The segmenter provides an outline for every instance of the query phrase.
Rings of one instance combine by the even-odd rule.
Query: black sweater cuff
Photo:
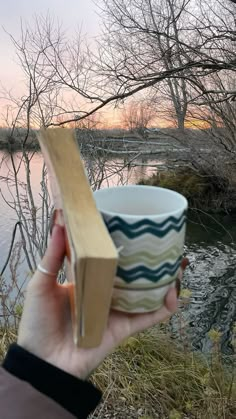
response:
[[[12,344],[9,349],[2,366],[6,370],[13,375],[29,383],[40,392],[52,399],[76,417],[80,419],[85,419],[96,407],[100,401],[102,395],[100,391],[94,387],[92,383],[77,378],[52,365],[32,354],[16,344]]]

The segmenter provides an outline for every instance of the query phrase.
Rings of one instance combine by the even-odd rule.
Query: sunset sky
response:
[[[21,19],[30,23],[34,14],[42,14],[44,15],[49,12],[59,18],[63,23],[64,28],[73,33],[76,28],[82,27],[83,32],[88,34],[89,38],[95,36],[99,31],[99,19],[95,11],[98,10],[92,0],[72,0],[68,1],[69,7],[66,7],[66,2],[61,0],[42,0],[38,1],[26,0],[9,0],[1,2],[0,29],[0,78],[1,82],[4,86],[13,87],[18,89],[20,78],[20,72],[16,60],[15,52],[8,35],[4,31],[4,29],[15,37],[19,37]]]
[[[16,39],[20,38],[21,21],[28,24],[33,23],[33,16],[40,15],[46,16],[47,13],[59,20],[63,28],[69,36],[74,34],[76,30],[81,29],[82,33],[86,35],[87,39],[91,41],[99,35],[100,29],[100,24],[99,9],[93,0],[71,0],[67,2],[60,0],[42,0],[35,2],[31,0],[7,0],[1,3],[0,28],[0,118],[0,125],[4,124],[2,116],[7,103],[2,97],[2,87],[11,91],[12,96],[17,97],[21,97],[24,93],[24,89],[22,71],[17,61],[16,53],[10,37],[6,32],[10,34]],[[102,110],[100,119],[107,128],[120,126],[122,118],[120,111],[111,106]],[[158,126],[166,126],[166,122],[159,119]],[[69,7],[65,6],[68,2]]]
[[[41,0],[37,2],[30,0],[8,0],[1,3],[0,28],[0,83],[0,92],[2,86],[9,90],[11,89],[13,95],[19,95],[23,93],[22,76],[21,70],[17,62],[17,58],[11,41],[5,30],[17,39],[20,35],[21,18],[25,22],[30,23],[34,15],[46,15],[48,11],[52,16],[54,16],[62,22],[63,28],[69,33],[73,34],[78,28],[82,29],[83,34],[86,34],[89,39],[93,39],[99,32],[99,22],[98,9],[93,0],[70,0],[68,3],[69,7],[66,6],[66,2],[61,0]],[[111,110],[103,115],[108,115],[106,119],[110,120]],[[3,108],[3,102],[0,98],[0,108]],[[1,114],[3,109],[0,109]]]
[[[20,38],[21,21],[28,24],[33,23],[33,16],[40,15],[44,16],[48,13],[59,20],[62,24],[62,26],[69,36],[74,34],[76,30],[81,29],[82,33],[86,35],[88,40],[92,41],[100,33],[100,19],[98,15],[99,9],[95,4],[93,0],[71,0],[67,2],[60,0],[42,0],[35,2],[31,0],[7,0],[1,2],[0,29],[0,119],[0,125],[3,125],[3,119],[4,107],[7,103],[2,98],[2,87],[11,91],[12,96],[17,97],[21,97],[24,93],[24,86],[22,80],[22,72],[17,60],[16,52],[9,36],[6,31],[16,39]],[[111,105],[110,108],[106,108],[102,110],[101,120],[107,128],[120,126],[122,117],[118,109],[114,110]],[[158,121],[154,121],[156,126],[165,126],[169,124],[159,116]],[[69,7],[65,6],[68,2]]]

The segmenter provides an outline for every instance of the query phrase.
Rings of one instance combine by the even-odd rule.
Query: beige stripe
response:
[[[121,283],[115,282],[114,288],[118,289],[133,290],[145,290],[149,289],[149,290],[153,289],[157,289],[167,285],[170,284],[176,280],[177,276],[177,274],[174,276],[168,277],[164,280],[159,280],[156,286],[153,282],[149,281],[146,280],[147,284],[143,283],[138,284],[137,281],[133,281],[135,282],[129,284],[127,283]]]
[[[124,268],[125,267],[130,267],[130,265],[135,265],[143,263],[148,267],[154,267],[158,265],[167,260],[176,260],[182,254],[182,250],[180,247],[176,246],[172,246],[172,247],[161,254],[159,255],[154,254],[150,254],[149,252],[144,251],[138,252],[128,256],[122,255],[120,256],[119,261],[119,265]]]
[[[162,301],[157,301],[157,299],[151,300],[153,299],[144,298],[134,302],[129,301],[124,298],[116,298],[112,300],[112,307],[117,309],[119,308],[128,311],[136,310],[141,309],[150,310],[156,310],[160,308],[163,304],[163,299],[160,300]]]

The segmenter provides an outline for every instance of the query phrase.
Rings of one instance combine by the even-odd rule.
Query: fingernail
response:
[[[181,265],[182,270],[184,271],[189,264],[189,260],[187,258],[183,258]]]
[[[181,289],[181,283],[178,277],[176,280],[176,286],[175,284],[177,295],[177,297],[179,297]]]
[[[54,209],[52,214],[50,218],[49,224],[49,228],[50,236],[52,236],[53,227],[54,227],[56,219],[57,213],[57,209]]]

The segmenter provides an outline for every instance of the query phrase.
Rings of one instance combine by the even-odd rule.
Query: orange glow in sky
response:
[[[211,127],[210,123],[205,120],[202,120],[198,118],[189,118],[185,123],[185,128],[196,129],[209,129]]]

